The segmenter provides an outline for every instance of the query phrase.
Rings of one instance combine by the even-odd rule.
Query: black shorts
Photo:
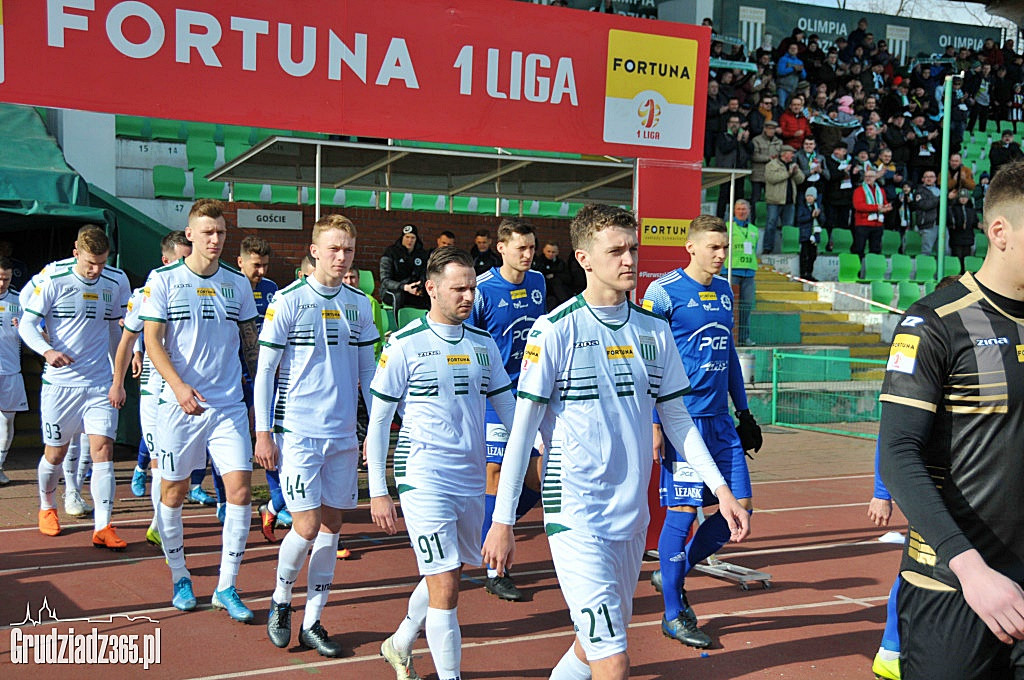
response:
[[[1024,640],[1008,645],[1000,642],[967,603],[960,591],[935,591],[917,587],[902,579],[898,595],[899,630],[901,642],[900,663],[902,680],[1024,680]]]

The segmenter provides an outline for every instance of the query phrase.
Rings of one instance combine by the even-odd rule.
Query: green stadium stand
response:
[[[914,282],[908,281],[901,281],[897,284],[898,290],[898,303],[900,308],[905,311],[915,302],[922,297],[920,285]]]
[[[921,254],[922,240],[920,233],[916,231],[912,231],[908,230],[904,235],[904,252],[905,254],[913,257]]]
[[[933,281],[927,281],[924,285],[925,291],[925,295],[929,295],[934,292],[937,285],[937,281],[931,280]]]
[[[223,140],[223,133],[219,125],[212,123],[194,122],[187,121],[183,122],[186,139],[190,140],[194,138],[204,139],[208,139],[215,142]]]
[[[193,172],[193,183],[195,191],[195,199],[203,198],[224,199],[227,195],[226,190],[227,184],[223,182],[209,181],[203,178],[198,172]]]
[[[839,228],[834,228],[831,234],[831,238],[833,246],[833,252],[838,253],[849,253],[853,243],[853,235],[851,229]]]
[[[968,272],[976,273],[980,269],[984,261],[984,257],[972,256],[968,256],[964,258],[964,263]]]
[[[234,142],[243,143],[247,145],[251,145],[251,139],[253,136],[253,128],[245,126],[230,126],[226,125],[222,127],[222,140],[226,145],[229,141]]]
[[[871,297],[872,301],[883,305],[892,306],[894,295],[894,285],[886,281],[875,280],[871,282]],[[880,309],[875,310],[873,306],[871,311],[884,311]]]
[[[913,265],[913,261],[911,257],[896,253],[891,256],[891,270],[889,279],[894,282],[903,282],[911,280],[911,272]]]
[[[413,321],[421,318],[426,315],[426,310],[409,307],[404,307],[398,310],[397,320],[398,328],[402,328]]]
[[[963,273],[961,269],[961,264],[959,258],[949,256],[945,256],[943,262],[943,277],[952,275],[957,276]]]
[[[393,307],[387,306],[382,306],[383,333],[390,333],[397,329],[398,327],[397,321]]]
[[[883,231],[882,244],[882,255],[890,256],[898,253],[901,245],[901,240],[899,232],[887,229]]]
[[[884,255],[873,253],[869,253],[865,255],[864,264],[864,277],[860,279],[860,282],[867,283],[884,280],[886,271],[888,264]]]
[[[292,130],[290,132],[290,136],[306,139],[325,140],[329,138],[329,135],[325,133],[300,131]]]
[[[298,204],[298,187],[294,186],[271,185],[271,203],[284,204]]]
[[[455,213],[472,214],[483,214],[494,215],[497,207],[497,199],[486,197],[478,197],[456,196],[453,199],[453,209]]]
[[[975,256],[984,258],[987,254],[989,242],[986,235],[980,231],[975,234]]]
[[[248,142],[235,139],[226,139],[224,145],[224,160],[227,162],[241,155],[253,147]]]
[[[344,206],[347,207],[377,208],[377,199],[375,192],[362,190],[345,190],[344,195]]]
[[[934,281],[937,269],[937,262],[934,257],[927,255],[917,255],[915,258],[915,272],[914,281],[921,283],[925,283],[929,281]]]
[[[233,187],[233,195],[234,201],[255,202],[262,202],[261,196],[263,188],[262,184],[235,183]]]
[[[861,267],[861,263],[860,259],[857,255],[846,252],[839,253],[839,269],[838,278],[839,282],[850,283],[858,282]]]
[[[185,141],[185,130],[182,122],[177,120],[171,120],[151,118],[149,121],[151,129],[151,138],[155,140],[176,142]]]
[[[799,253],[800,249],[799,236],[799,228],[795,226],[781,226],[782,240],[782,254],[794,254]]]
[[[205,168],[207,172],[217,165],[217,147],[211,138],[195,137],[190,137],[186,142],[186,156],[188,169]]]
[[[373,274],[369,269],[361,269],[359,272],[359,287],[366,295],[373,295],[375,288],[375,284]]]
[[[154,165],[153,172],[154,198],[160,198],[182,200],[188,198],[184,193],[186,181],[185,169],[163,165]]]
[[[118,137],[132,139],[147,140],[151,138],[151,130],[148,118],[135,116],[117,115],[115,118],[115,135]]]

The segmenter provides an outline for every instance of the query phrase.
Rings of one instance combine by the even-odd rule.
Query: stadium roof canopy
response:
[[[633,203],[634,159],[439,144],[393,140],[387,143],[318,140],[273,135],[205,176],[212,181],[313,187],[456,196],[496,197],[507,199],[555,201],[585,201],[629,205]],[[749,171],[704,169],[703,185],[707,187],[728,182],[731,176],[747,175]]]

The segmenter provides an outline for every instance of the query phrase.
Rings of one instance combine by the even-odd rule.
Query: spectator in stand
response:
[[[829,236],[827,247],[828,252],[832,252],[832,230],[836,228],[850,229],[853,194],[853,179],[852,166],[847,156],[847,147],[845,142],[839,141],[833,145],[832,153],[826,160],[826,166],[829,172],[829,180],[826,185],[826,226]]]
[[[748,117],[748,129],[753,139],[762,134],[766,121],[774,121],[777,127],[778,112],[774,108],[775,97],[769,93],[765,93],[759,102],[758,107],[751,112]]]
[[[716,137],[724,128],[724,121],[722,117],[728,108],[728,100],[720,91],[720,86],[717,80],[711,80],[708,84],[708,96],[706,110],[705,137],[704,153],[706,165],[710,165],[713,156]]]
[[[879,132],[878,126],[872,123],[867,123],[864,127],[863,132],[857,135],[854,147],[854,154],[858,153],[862,150],[867,151],[869,159],[873,161],[877,159],[879,153],[883,147],[883,141]]]
[[[750,339],[750,317],[755,304],[756,286],[755,277],[757,266],[757,258],[756,254],[759,235],[759,230],[751,220],[751,207],[748,201],[741,199],[736,201],[733,211],[731,246],[729,254],[731,269],[730,284],[738,286],[739,321],[736,335],[738,344],[742,346],[749,346],[754,344]]]
[[[447,246],[456,246],[456,238],[454,232],[449,230],[445,230],[438,235],[436,239],[436,247],[435,249]],[[434,252],[431,249],[428,254]]]
[[[882,134],[883,143],[892,151],[892,161],[896,166],[906,168],[910,157],[910,150],[909,143],[912,138],[908,137],[909,127],[906,123],[907,118],[901,113],[891,117]]]
[[[802,59],[798,55],[800,46],[795,42],[789,44],[787,50],[778,61],[776,83],[780,107],[785,107],[789,99],[795,92],[800,81],[806,79],[807,75]]]
[[[990,173],[982,171],[979,175],[976,187],[972,195],[973,202],[975,206],[983,211],[984,203],[990,181]]]
[[[814,187],[817,191],[816,197],[824,195],[824,186],[828,183],[829,175],[824,156],[818,152],[816,142],[812,136],[804,140],[802,149],[795,154],[796,161],[805,177],[804,183],[799,188],[799,192],[804,193],[808,187]]]
[[[796,212],[795,223],[799,230],[800,251],[799,256],[799,269],[801,278],[811,281],[818,281],[813,275],[814,265],[817,255],[817,245],[820,241],[822,228],[823,212],[818,201],[818,190],[812,186],[804,190],[804,199],[797,208]]]
[[[867,34],[868,23],[866,18],[863,17],[858,20],[856,29],[850,32],[848,39],[848,45],[851,50],[855,47],[864,45]]]
[[[803,99],[794,95],[786,109],[779,118],[779,133],[784,144],[797,148],[802,147],[803,140],[813,136],[810,123],[803,111]]]
[[[976,185],[972,170],[962,164],[962,157],[958,152],[950,155],[949,161],[948,180],[949,193],[948,197],[950,201],[956,200],[960,191],[964,189],[973,192]]]
[[[950,203],[947,224],[949,239],[949,244],[952,255],[960,260],[961,271],[967,271],[965,258],[970,255],[975,241],[975,233],[979,225],[979,220],[977,212],[971,202],[971,191],[963,188],[958,194],[956,201]]]
[[[995,68],[1003,65],[1003,52],[996,46],[995,41],[991,38],[986,38],[979,53],[979,57],[984,57],[986,63]]]
[[[1017,126],[1018,122],[1024,122],[1024,91],[1022,91],[1022,84],[1016,81],[1013,85],[1013,92],[1009,107],[1008,121],[1011,122],[1014,134],[1017,134]]]
[[[1024,157],[1020,145],[1014,141],[1014,136],[1011,130],[1007,129],[1002,132],[1001,139],[993,143],[989,152],[990,168],[989,172],[990,176],[994,176],[1003,165],[1020,160]]]
[[[474,261],[474,268],[478,276],[494,267],[500,267],[502,264],[502,259],[500,255],[490,247],[492,240],[490,233],[487,229],[481,229],[476,232],[474,241],[474,245],[471,249],[470,254]]]
[[[914,191],[911,207],[914,215],[916,228],[921,235],[922,241],[921,252],[925,255],[936,255],[935,248],[940,200],[940,189],[936,183],[936,175],[934,171],[928,170],[922,175],[922,182]]]
[[[781,138],[777,135],[778,123],[773,120],[765,121],[763,132],[752,139],[752,143],[751,190],[752,213],[751,218],[755,223],[758,219],[756,212],[756,205],[763,199],[765,187],[765,167],[772,157],[777,157],[783,145]]]
[[[989,118],[993,83],[990,65],[986,63],[973,68],[968,75],[964,85],[964,90],[967,94],[970,111],[966,128],[966,132],[973,134],[975,123],[980,123],[978,132],[984,134]]]
[[[790,36],[783,38],[775,52],[776,59],[780,59],[789,52],[791,45],[796,45],[798,55],[803,53],[806,49],[806,45],[804,41],[805,34],[803,30],[798,27],[793,28]]]
[[[939,132],[931,123],[923,112],[916,112],[911,121],[910,129],[907,134],[908,144],[910,155],[908,163],[908,176],[912,183],[919,181],[927,170],[937,171],[939,156],[936,146],[939,142]]]
[[[413,307],[425,310],[430,306],[423,285],[427,254],[419,237],[416,225],[408,223],[402,227],[400,238],[386,249],[380,263],[380,274],[383,303],[393,306],[396,312],[403,307]]]
[[[834,92],[842,66],[839,61],[837,48],[833,46],[828,49],[823,64],[814,73],[808,72],[809,79],[813,82],[826,85],[828,92]]]
[[[717,168],[741,169],[746,170],[751,168],[751,154],[753,150],[748,131],[742,129],[740,115],[732,113],[727,116],[726,130],[719,135],[716,141],[715,164]],[[725,218],[729,203],[730,193],[726,185],[720,185],[716,216]],[[745,177],[735,177],[735,187],[736,195],[745,196]]]
[[[549,312],[572,296],[571,290],[572,286],[571,279],[567,264],[559,258],[559,245],[553,241],[547,241],[541,250],[536,254],[531,268],[543,274],[546,286],[546,305]]]
[[[1012,103],[1014,83],[1007,76],[1007,70],[1004,66],[1000,66],[996,71],[996,76],[993,82],[991,104],[991,119],[995,122],[998,127],[1000,123],[1009,120],[1009,110]]]
[[[806,179],[794,159],[795,149],[783,144],[777,157],[773,157],[767,164],[765,170],[767,220],[762,247],[762,253],[771,254],[774,250],[776,233],[781,225],[794,225],[794,216],[798,195],[798,186]]]
[[[885,214],[892,210],[892,205],[885,200],[885,194],[881,187],[876,183],[877,173],[872,169],[868,169],[863,174],[863,183],[853,191],[853,204],[855,213],[854,222],[854,240],[851,252],[856,253],[863,261],[865,253],[865,244],[871,253],[881,253]]]

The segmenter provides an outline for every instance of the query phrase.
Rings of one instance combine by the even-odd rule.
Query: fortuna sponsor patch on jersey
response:
[[[610,346],[606,347],[607,358],[611,360],[618,359],[630,359],[635,357],[632,345],[626,345],[624,346]]]
[[[717,293],[714,291],[699,291],[699,299],[703,301],[717,301]]]
[[[83,293],[83,299],[93,301],[99,300],[99,296],[95,293]]]
[[[254,300],[258,300],[262,299],[263,295],[262,296],[262,291],[253,291],[254,299]]]
[[[518,299],[522,299],[527,297],[527,291],[524,289],[516,289],[511,291],[510,292],[510,298],[514,300]]]
[[[532,344],[527,344],[524,350],[524,356],[523,354],[524,363],[527,362],[537,363],[539,361],[540,353],[540,346]]]
[[[269,309],[268,309],[265,315],[265,321],[272,321],[275,315],[275,310],[271,308]]]
[[[335,309],[322,309],[322,318],[329,320],[341,320],[341,314],[339,310]]]
[[[651,300],[645,299],[642,302],[642,308],[648,311],[652,311],[653,309],[653,303]]]
[[[906,334],[897,334],[893,341],[891,348],[886,370],[911,374],[914,372],[918,347],[920,339],[918,336]]]
[[[1024,363],[1024,345],[1015,345],[1017,360],[1020,363]]]
[[[379,368],[383,368],[386,366],[388,359],[387,355],[383,354],[380,357],[378,364]]]
[[[450,365],[467,365],[471,363],[470,357],[467,355],[447,355],[447,363]]]
[[[215,289],[211,288],[197,288],[196,291],[197,296],[204,297],[216,297],[216,293]]]

